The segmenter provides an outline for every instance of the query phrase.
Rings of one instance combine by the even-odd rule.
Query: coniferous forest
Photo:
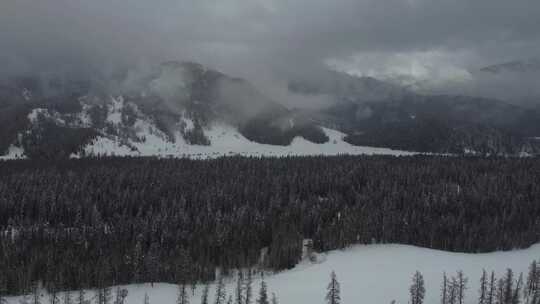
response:
[[[398,243],[458,252],[482,252],[526,247],[540,241],[540,161],[536,158],[509,158],[350,156],[332,157],[248,158],[235,157],[212,160],[110,158],[73,160],[58,162],[20,161],[0,162],[0,294],[30,294],[37,281],[50,290],[73,290],[139,282],[169,282],[183,285],[216,279],[216,268],[226,275],[237,269],[255,267],[271,270],[290,269],[301,259],[304,239],[312,239],[312,250],[319,251],[343,248],[353,244]],[[416,289],[414,303],[420,304],[420,292]],[[415,283],[420,284],[420,274],[415,274]]]

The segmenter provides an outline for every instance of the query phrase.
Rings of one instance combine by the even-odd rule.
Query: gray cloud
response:
[[[167,0],[104,0],[82,1],[60,0],[8,0],[0,2],[0,74],[63,69],[81,71],[96,71],[107,72],[121,65],[139,65],[168,60],[192,60],[218,68],[225,72],[248,78],[269,92],[280,92],[284,79],[298,74],[313,73],[316,68],[331,60],[338,60],[359,70],[392,64],[396,57],[421,63],[426,58],[417,54],[440,54],[430,57],[429,68],[440,72],[437,66],[451,63],[452,68],[468,70],[490,64],[522,58],[536,57],[540,52],[540,34],[539,30],[540,2],[536,0],[457,0],[453,1],[433,0]],[[350,58],[369,58],[368,63],[357,66],[358,61]],[[280,80],[271,83],[268,79]]]

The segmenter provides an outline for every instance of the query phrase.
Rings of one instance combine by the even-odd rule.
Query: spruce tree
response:
[[[32,304],[41,304],[40,290],[39,286],[39,282],[35,281],[32,285]]]
[[[521,294],[523,286],[523,273],[520,273],[520,275],[516,283],[516,285],[514,289],[512,297],[511,304],[520,304],[521,298]]]
[[[486,304],[495,304],[496,286],[496,280],[495,273],[493,270],[491,273],[489,284],[489,289]]]
[[[178,291],[177,304],[189,304],[189,293],[188,293],[186,285],[184,283],[180,283],[178,286]]]
[[[329,304],[340,304],[341,300],[340,293],[340,285],[337,279],[337,277],[334,271],[332,271],[331,276],[331,280],[327,287],[326,303]]]
[[[84,289],[83,288],[79,288],[78,294],[77,297],[77,304],[86,304],[85,293]]]
[[[514,287],[514,274],[512,269],[508,268],[507,271],[504,281],[504,292],[503,303],[506,304],[512,304],[513,295]]]
[[[214,304],[225,304],[226,298],[226,293],[223,276],[221,273],[218,279],[218,283],[216,289],[216,294]]]
[[[209,285],[210,284],[206,283],[205,284],[202,294],[201,299],[201,304],[208,304]]]
[[[245,296],[244,298],[245,304],[251,304],[252,302],[252,285],[253,281],[252,272],[252,268],[248,269],[247,277],[245,281],[245,286],[244,288],[245,292]]]
[[[443,280],[441,288],[441,304],[448,304],[448,279],[446,273],[443,273]]]
[[[467,288],[468,279],[465,277],[463,271],[458,271],[457,276],[457,287],[458,291],[457,294],[458,300],[458,304],[463,304],[464,302],[465,296],[465,292]]]
[[[422,275],[418,270],[414,275],[413,277],[411,286],[409,292],[410,290],[410,303],[413,304],[423,304],[423,302],[425,295],[425,289],[424,280]]]
[[[272,293],[272,295],[271,304],[279,304],[278,298],[277,297],[275,293]]]
[[[261,280],[261,283],[259,291],[259,295],[257,300],[257,304],[270,304],[267,292],[267,285],[263,277]]]
[[[237,283],[235,291],[235,304],[245,304],[244,299],[244,282],[242,270],[238,270],[237,281]]]
[[[487,273],[485,269],[484,269],[482,273],[482,275],[480,281],[479,298],[478,303],[481,304],[487,304],[488,294],[488,282]]]

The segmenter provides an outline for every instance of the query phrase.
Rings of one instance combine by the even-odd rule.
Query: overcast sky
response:
[[[293,73],[303,73],[318,65],[329,64],[361,73],[374,74],[388,72],[411,73],[447,73],[459,75],[462,69],[469,69],[512,60],[536,57],[540,54],[540,1],[536,0],[151,0],[1,0],[0,5],[0,62],[3,72],[57,69],[61,66],[98,69],[108,69],[120,64],[139,64],[170,60],[194,60],[239,76],[256,78],[279,77]]]

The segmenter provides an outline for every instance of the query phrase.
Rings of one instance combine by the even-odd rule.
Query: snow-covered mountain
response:
[[[113,88],[97,85],[91,81],[81,82],[37,79],[33,78],[19,80],[0,87],[0,100],[3,107],[0,112],[6,116],[0,123],[5,125],[3,141],[0,145],[1,159],[26,158],[57,158],[95,156],[102,155],[133,156],[192,157],[202,158],[229,155],[270,156],[304,155],[369,154],[410,154],[406,152],[380,148],[357,147],[343,141],[346,134],[321,126],[305,116],[290,110],[262,95],[249,82],[227,76],[194,63],[166,62],[151,72],[133,76],[125,76]]]
[[[124,70],[107,77],[63,77],[47,75],[14,78],[0,81],[0,159],[26,158],[53,159],[102,155],[133,156],[192,157],[202,158],[230,155],[269,156],[359,154],[411,154],[403,151],[467,154],[531,155],[540,152],[539,141],[530,139],[540,136],[540,109],[525,108],[492,99],[445,95],[432,96],[417,94],[401,87],[369,77],[358,77],[331,71],[303,79],[291,80],[288,91],[306,98],[324,96],[330,104],[321,109],[288,109],[286,100],[276,101],[262,94],[248,81],[230,76],[195,63],[166,62],[152,69],[141,71]]]

